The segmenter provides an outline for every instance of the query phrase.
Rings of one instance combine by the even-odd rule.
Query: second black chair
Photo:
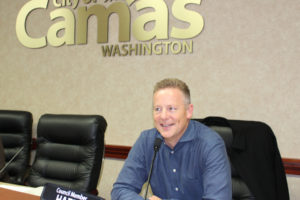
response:
[[[208,117],[204,119],[195,119],[205,124],[214,130],[223,138],[231,165],[232,179],[232,200],[248,200],[252,199],[259,200],[288,200],[289,196],[288,187],[285,173],[277,143],[276,138],[271,128],[265,123],[256,121],[234,120],[230,120],[220,117]]]
[[[27,184],[31,186],[42,186],[48,183],[52,183],[66,187],[84,192],[92,192],[96,190],[100,173],[104,149],[104,135],[107,125],[106,121],[102,116],[96,115],[60,115],[46,114],[40,118],[37,129],[37,143],[36,156],[30,173],[28,179]]]

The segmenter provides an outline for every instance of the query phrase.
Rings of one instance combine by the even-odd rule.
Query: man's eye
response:
[[[155,109],[154,107],[154,111],[157,112],[161,111],[161,108],[156,107]]]
[[[174,107],[169,107],[169,110],[172,111],[178,110]]]

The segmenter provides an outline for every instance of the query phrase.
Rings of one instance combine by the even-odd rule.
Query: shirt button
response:
[[[174,154],[174,151],[169,152],[172,154]]]
[[[178,191],[180,189],[177,187],[175,187],[175,191]]]
[[[176,169],[173,169],[174,174],[176,171]]]

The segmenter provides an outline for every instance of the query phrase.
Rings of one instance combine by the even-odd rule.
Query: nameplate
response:
[[[91,194],[80,192],[75,190],[60,186],[50,183],[46,183],[43,189],[40,199],[43,200],[105,200],[104,198],[96,196]]]

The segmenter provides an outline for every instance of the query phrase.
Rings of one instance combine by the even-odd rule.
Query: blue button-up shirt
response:
[[[232,191],[230,165],[228,160],[224,143],[221,137],[215,132],[209,128],[198,122],[191,120],[186,131],[174,148],[170,149],[167,145],[163,143],[158,151],[154,162],[152,175],[150,183],[153,194],[163,199],[190,200],[199,200],[203,199],[216,200],[232,200]],[[156,129],[152,129],[142,132],[140,136],[132,148],[115,183],[111,194],[112,200],[142,200],[143,198],[139,194],[143,185],[147,180],[154,152],[153,146],[156,137],[163,138]]]

